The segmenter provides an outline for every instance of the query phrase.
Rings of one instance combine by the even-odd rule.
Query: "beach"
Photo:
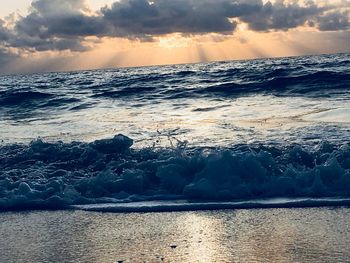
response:
[[[185,212],[145,213],[107,213],[76,211],[77,210],[9,212],[0,214],[0,259],[1,263],[20,262],[156,262],[328,262],[348,262],[349,257],[350,235],[348,220],[350,213],[350,208],[289,208],[287,209],[255,209]]]

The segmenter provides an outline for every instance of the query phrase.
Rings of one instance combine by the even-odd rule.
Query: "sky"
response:
[[[117,67],[124,67],[244,59],[330,53],[350,52],[350,0],[166,0],[13,0],[1,2],[0,15],[0,74],[6,74],[89,69]]]

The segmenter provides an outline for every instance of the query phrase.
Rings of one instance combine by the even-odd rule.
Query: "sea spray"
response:
[[[284,197],[294,198],[301,197],[350,197],[350,147],[348,143],[340,146],[325,142],[311,149],[305,149],[299,145],[279,147],[241,145],[235,148],[218,149],[196,148],[180,149],[174,148],[152,149],[133,149],[131,139],[123,135],[118,135],[113,138],[95,141],[90,143],[80,142],[65,143],[61,142],[51,143],[38,139],[28,145],[20,144],[5,145],[0,148],[0,206],[2,210],[44,208],[58,209],[72,205],[108,202],[125,202],[158,199],[179,199],[212,201],[253,200],[259,198]]]

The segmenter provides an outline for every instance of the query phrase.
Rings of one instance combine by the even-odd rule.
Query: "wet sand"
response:
[[[0,263],[13,262],[124,262],[348,262],[350,257],[350,222],[350,208],[300,208],[298,209],[265,209],[210,211],[154,213],[138,213],[120,214],[77,211],[55,211],[9,212],[0,214]]]

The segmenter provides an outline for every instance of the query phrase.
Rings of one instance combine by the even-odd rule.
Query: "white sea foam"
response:
[[[243,200],[254,200],[258,198],[285,197],[294,199],[298,197],[350,197],[350,144],[338,146],[325,142],[312,149],[305,149],[298,145],[279,147],[241,145],[231,149],[207,149],[203,148],[187,149],[183,148],[163,149],[132,149],[132,139],[122,135],[118,135],[113,138],[86,143],[77,142],[66,144],[61,142],[55,143],[48,143],[39,139],[28,145],[9,145],[1,147],[0,204],[1,209],[63,208],[72,205],[104,203],[120,203],[134,201],[179,199],[208,201],[213,200],[222,201]],[[255,206],[253,201],[244,204]],[[199,207],[192,204],[187,205],[191,207]]]
[[[147,201],[139,202],[117,203],[87,204],[89,205],[74,205],[70,208],[86,211],[103,212],[125,213],[134,212],[162,212],[185,211],[210,210],[241,209],[270,208],[302,208],[311,207],[334,206],[350,206],[350,198],[272,198],[270,199],[265,199],[247,200],[227,202],[224,201],[220,202],[189,202],[185,200],[171,201]]]

